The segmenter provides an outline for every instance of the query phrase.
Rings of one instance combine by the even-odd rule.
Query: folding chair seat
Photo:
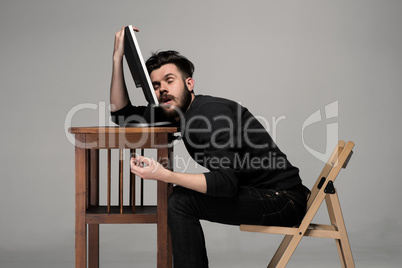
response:
[[[350,268],[355,267],[353,258],[343,218],[337,192],[334,186],[334,182],[341,169],[346,167],[353,152],[354,143],[350,141],[346,143],[340,140],[334,151],[326,164],[312,189],[308,199],[306,215],[299,226],[290,227],[272,226],[244,225],[240,225],[240,230],[243,231],[279,234],[285,235],[285,236],[273,257],[268,265],[268,268],[279,267],[281,268],[286,266],[297,246],[304,236],[335,239],[342,267]],[[324,199],[325,200],[331,224],[315,224],[311,222],[316,214]]]

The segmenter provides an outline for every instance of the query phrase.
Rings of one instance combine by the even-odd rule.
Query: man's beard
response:
[[[184,84],[183,93],[179,98],[175,98],[174,96],[170,95],[165,95],[161,96],[161,100],[166,99],[170,99],[174,101],[176,105],[172,108],[168,105],[161,104],[161,109],[164,115],[170,120],[180,120],[182,115],[186,112],[191,102],[191,93],[188,88],[186,84],[185,86]]]

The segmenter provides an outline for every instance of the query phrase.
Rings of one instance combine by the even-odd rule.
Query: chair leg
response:
[[[337,247],[342,267],[347,268],[354,268],[355,266],[351,249],[342,213],[337,193],[333,194],[326,195],[326,202],[329,215],[332,224],[337,228],[341,238],[335,240]]]
[[[282,268],[286,267],[286,266],[294,252],[297,246],[301,240],[302,236],[297,234],[295,235],[286,235],[282,241],[280,245],[268,266],[268,268]]]
[[[293,235],[286,235],[283,239],[281,243],[271,260],[267,268],[275,268],[282,257],[287,248],[291,241],[293,237]]]

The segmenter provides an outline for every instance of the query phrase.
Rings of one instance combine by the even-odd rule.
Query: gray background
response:
[[[335,135],[342,139],[356,141],[355,153],[348,168],[342,172],[337,185],[357,267],[400,267],[402,243],[401,195],[400,160],[400,92],[402,64],[402,1],[396,1],[195,1],[33,1],[1,0],[0,7],[1,155],[0,206],[0,267],[74,267],[74,149],[65,130],[66,117],[73,108],[95,105],[97,109],[86,108],[75,113],[71,120],[72,126],[89,126],[109,123],[108,106],[114,33],[123,25],[132,24],[142,29],[138,36],[145,58],[154,50],[176,49],[195,63],[196,93],[226,97],[242,103],[255,114],[265,118],[271,123],[282,117],[275,130],[277,144],[288,156],[292,163],[300,168],[304,183],[311,188],[323,163],[306,150],[302,138],[302,126],[309,116],[320,110],[324,119],[304,129],[304,143],[324,154],[327,142],[327,123],[339,128]],[[204,223],[211,267],[264,267],[280,242],[281,236],[243,233],[237,227]],[[155,225],[101,225],[101,267],[155,267]],[[303,240],[288,267],[340,267],[334,242],[308,238]],[[338,109],[337,117],[325,120],[324,107],[336,101]],[[128,81],[131,94],[138,96],[132,103],[144,104],[142,94]],[[184,146],[180,143],[176,145],[175,154],[188,159]],[[152,197],[154,186],[151,181],[146,189]],[[187,172],[198,172],[204,170],[193,166]]]

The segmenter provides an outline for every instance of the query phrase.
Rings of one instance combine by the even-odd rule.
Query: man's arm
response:
[[[204,174],[177,173],[164,168],[164,167],[153,159],[141,156],[137,156],[132,158],[130,162],[131,166],[131,172],[140,177],[144,179],[158,180],[163,182],[175,184],[195,191],[200,192],[205,194],[207,190],[207,186],[205,176]]]
[[[116,33],[115,37],[113,57],[113,66],[110,91],[110,96],[111,112],[119,110],[124,107],[129,103],[129,98],[124,78],[123,71],[124,42],[124,26],[122,29]],[[138,32],[140,30],[134,27],[132,29]]]
[[[165,182],[174,184],[179,185],[188,189],[190,189],[205,194],[207,190],[207,186],[206,182],[205,175],[201,173],[196,174],[184,173],[179,173],[167,170],[169,171],[165,178]]]

